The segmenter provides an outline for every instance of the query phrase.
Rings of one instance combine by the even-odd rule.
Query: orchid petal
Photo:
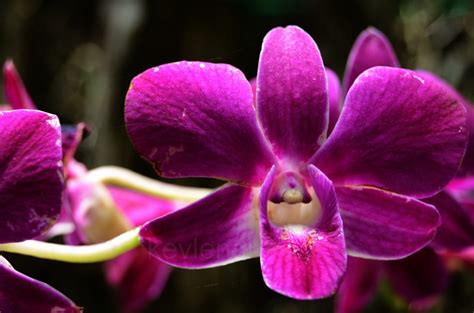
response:
[[[260,122],[267,137],[271,143],[277,156],[281,158],[287,158],[293,161],[306,161],[317,150],[324,139],[328,121],[328,98],[326,74],[318,47],[312,38],[300,28],[295,26],[289,26],[285,28],[276,28],[269,32],[264,39],[261,52],[257,77],[257,109]]]
[[[173,201],[151,196],[138,192],[115,186],[108,185],[110,186],[106,186],[116,206],[132,225],[139,226],[158,217],[168,214],[178,209],[178,203]]]
[[[336,187],[337,196],[343,221],[347,247],[349,255],[373,259],[397,259],[405,257],[417,251],[427,245],[433,238],[440,223],[440,216],[434,207],[418,200],[379,189],[368,187]]]
[[[466,125],[465,109],[443,86],[428,78],[424,79],[412,71],[402,69],[385,67],[376,67],[366,71],[355,81],[346,98],[346,102],[336,127],[324,145],[310,161],[328,175],[336,185],[368,185],[416,197],[426,197],[435,194],[447,184],[457,171],[466,147],[468,135]]]
[[[446,288],[448,280],[448,273],[441,258],[429,248],[425,248],[414,254],[403,259],[384,263],[386,270],[387,277],[390,281],[392,288],[409,303],[411,308],[424,311],[430,308]]]
[[[37,109],[35,105],[31,99],[16,69],[12,60],[7,60],[4,64],[3,70],[4,82],[4,86],[5,100],[14,110],[19,109]]]
[[[158,297],[164,288],[172,269],[170,266],[151,256],[144,248],[140,247],[106,263],[106,276],[108,283],[117,288],[121,308],[125,312],[136,312],[140,310],[151,301]]]
[[[323,218],[315,225],[308,227],[302,226],[302,230],[296,231],[288,227],[279,227],[272,224],[268,217],[267,210],[269,195],[275,173],[274,167],[269,173],[262,187],[260,196],[261,263],[262,271],[265,282],[270,288],[287,296],[298,299],[313,299],[327,297],[336,291],[346,266],[346,259],[344,237],[342,230],[342,223],[338,212],[336,199],[333,186],[329,179],[321,172],[313,166],[310,166],[309,173],[314,190],[318,197],[323,211]]]
[[[83,312],[81,308],[76,306],[72,301],[56,290],[44,283],[36,280],[16,271],[8,265],[0,260],[0,312],[5,313],[49,313],[53,312],[70,313],[78,313]]]
[[[434,196],[423,200],[423,201],[435,206],[440,214],[442,222],[441,226],[438,228],[437,233],[430,246],[436,249],[434,250],[443,250],[447,249],[453,251],[458,251],[474,245],[474,224],[465,208],[456,201],[446,192],[441,192]]]
[[[341,285],[336,296],[336,313],[352,313],[363,312],[364,309],[374,298],[378,288],[382,273],[383,263],[379,261],[352,257],[348,257],[347,262],[347,270]]]
[[[430,72],[422,70],[418,70],[417,73],[424,78],[431,79],[446,88],[446,92],[463,104],[466,109],[467,126],[468,128],[469,138],[466,150],[460,170],[458,171],[458,175],[462,174],[465,175],[474,175],[474,108],[472,104],[467,100],[457,91],[450,85],[445,81],[436,75]]]
[[[202,268],[222,265],[258,256],[259,249],[257,217],[252,208],[252,189],[232,184],[228,184],[208,196],[186,207],[145,224],[140,231],[142,245],[153,255],[159,259],[173,266],[188,268]]]
[[[62,200],[63,180],[62,175],[60,127],[57,117],[40,111],[32,110],[16,110],[0,112],[0,217],[0,243],[15,242],[33,238],[45,232],[56,220],[60,213]]]
[[[467,113],[466,117],[467,119],[467,125],[469,134],[469,138],[466,150],[461,167],[458,174],[470,175],[474,175],[474,108],[472,104],[466,102],[465,106]]]
[[[159,174],[166,177],[215,177],[255,185],[261,183],[274,158],[257,124],[250,85],[241,72],[230,65],[193,62],[180,62],[160,66],[148,70],[133,79],[126,98],[125,116],[128,134],[137,151],[146,159],[153,164]]]
[[[358,76],[366,70],[376,66],[382,66],[399,67],[399,63],[393,48],[390,42],[383,33],[373,27],[369,27],[360,34],[356,40],[351,50],[346,67],[343,83],[343,89],[344,95],[346,94]]]
[[[328,85],[329,107],[329,115],[328,134],[330,134],[334,128],[335,125],[339,117],[340,111],[339,107],[341,98],[341,88],[339,79],[336,73],[330,69],[326,67],[326,72],[328,81]]]

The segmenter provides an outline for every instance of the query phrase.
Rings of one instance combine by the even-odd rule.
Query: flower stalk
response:
[[[7,252],[31,256],[39,258],[65,262],[74,263],[92,263],[106,261],[114,258],[137,247],[140,243],[138,233],[141,228],[137,227],[118,236],[110,240],[96,244],[80,246],[74,246],[51,243],[34,240],[28,240],[16,243],[0,244],[0,252]]]
[[[88,172],[87,177],[93,181],[108,185],[113,185],[141,192],[149,195],[171,200],[190,202],[198,200],[206,196],[211,193],[212,189],[181,186],[166,183],[151,179],[124,168],[113,166],[102,166]]]

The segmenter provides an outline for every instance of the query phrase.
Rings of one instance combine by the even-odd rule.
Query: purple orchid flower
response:
[[[2,217],[0,221],[0,243],[18,242],[36,237],[48,230],[56,220],[60,212],[63,185],[62,174],[60,130],[59,122],[56,116],[39,111],[30,110],[0,111],[0,209]],[[3,258],[0,262],[0,311],[7,313],[45,312],[59,311],[68,313],[83,311],[66,297],[47,285],[24,275],[14,270]],[[23,297],[27,294],[28,298]]]
[[[255,109],[250,84],[239,70],[229,65],[184,61],[151,68],[133,79],[126,98],[125,117],[128,134],[136,149],[164,177],[194,176],[219,178],[229,181],[223,187],[194,204],[145,224],[140,233],[142,243],[154,256],[174,266],[193,268],[211,267],[260,256],[263,277],[269,287],[285,295],[299,299],[313,299],[329,296],[335,292],[346,267],[346,253],[377,259],[396,259],[405,257],[429,244],[439,225],[439,215],[435,208],[414,198],[431,196],[443,188],[455,174],[465,150],[467,135],[465,109],[437,83],[408,70],[385,67],[373,68],[360,75],[348,92],[342,112],[330,136],[326,138],[328,123],[328,82],[319,50],[310,36],[298,27],[291,26],[271,30],[264,39],[258,68]]]
[[[434,305],[447,286],[448,280],[448,271],[439,253],[443,251],[460,251],[474,244],[474,220],[470,218],[465,206],[452,197],[448,187],[436,195],[423,200],[433,205],[438,209],[442,222],[435,237],[429,247],[423,249],[412,255],[400,260],[383,262],[350,257],[348,261],[347,273],[337,295],[336,304],[336,313],[351,313],[360,312],[373,298],[382,277],[387,278],[396,293],[409,304],[411,308],[418,310],[424,310]],[[399,63],[388,39],[379,31],[373,28],[367,28],[357,39],[350,53],[344,79],[346,91],[353,84],[358,75],[369,68],[380,65],[384,65],[397,67]],[[468,113],[467,119],[469,131],[474,128],[474,119],[469,119],[473,111],[468,102],[446,83],[431,73],[419,71],[421,77],[435,81],[441,86],[455,99],[465,107]],[[474,137],[470,135],[466,153],[466,157],[473,153],[474,146],[471,142]],[[468,170],[470,161],[465,158],[460,168]]]

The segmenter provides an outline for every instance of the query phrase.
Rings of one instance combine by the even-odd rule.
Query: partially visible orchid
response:
[[[10,111],[18,102],[9,100],[15,97],[21,97],[25,95],[21,80],[12,85],[8,77],[5,82],[5,92],[8,105],[2,107],[0,114],[0,209],[2,218],[0,220],[0,243],[18,242],[37,237],[44,233],[55,223],[60,213],[63,187],[61,141],[60,124],[56,116],[44,112],[33,110],[25,110],[26,105],[15,111]],[[2,313],[56,312],[73,313],[82,311],[73,302],[50,286],[15,271],[4,258],[0,256],[0,309]]]
[[[63,233],[62,229],[67,229],[66,241],[71,244],[92,244],[105,241],[155,218],[177,209],[178,202],[149,196],[142,193],[111,185],[107,186],[89,178],[87,167],[73,158],[78,146],[82,140],[84,133],[88,131],[84,122],[76,125],[69,125],[61,127],[61,137],[56,140],[61,143],[62,157],[66,185],[62,205],[61,216],[58,223],[46,234],[42,234],[42,239]],[[139,310],[160,294],[169,276],[171,267],[150,256],[145,249],[139,247],[113,260],[106,262],[106,276],[109,283],[118,289],[121,308],[124,312],[134,312]],[[8,60],[4,66],[4,88],[8,106],[3,106],[5,110],[12,110],[24,109],[37,110],[36,106],[31,99],[12,61]],[[67,226],[74,223],[74,232]]]
[[[140,233],[142,244],[156,257],[172,265],[189,268],[205,268],[260,256],[263,277],[269,287],[285,295],[299,299],[316,299],[335,293],[346,267],[346,253],[377,259],[399,259],[416,252],[431,241],[439,224],[439,215],[434,207],[416,199],[433,195],[442,189],[455,174],[465,150],[467,138],[465,110],[438,82],[404,69],[378,67],[368,70],[358,77],[349,89],[342,112],[330,135],[326,138],[329,115],[328,79],[318,48],[310,36],[297,26],[271,30],[264,38],[257,75],[255,107],[251,86],[240,71],[230,65],[183,61],[154,67],[134,78],[126,97],[125,118],[129,137],[140,154],[151,163],[159,174],[166,177],[212,177],[227,180],[225,185],[207,197],[182,209],[145,224]]]
[[[473,212],[469,213],[467,205],[459,200],[463,199],[460,185],[465,186],[466,178],[459,178],[452,181],[445,190],[429,198],[423,200],[435,206],[440,213],[442,224],[430,246],[406,258],[400,260],[383,262],[350,257],[348,261],[348,270],[338,293],[336,303],[336,313],[350,313],[361,312],[374,296],[380,281],[384,277],[388,279],[394,291],[414,309],[419,310],[424,310],[434,305],[447,286],[448,280],[448,272],[443,259],[438,253],[455,255],[474,244],[474,225]],[[399,63],[391,45],[387,38],[379,31],[373,28],[368,28],[358,37],[350,53],[344,77],[345,90],[348,90],[358,76],[364,71],[375,66],[384,65],[397,67]],[[423,71],[417,71],[422,79],[429,79],[436,82],[446,90],[454,99],[463,104],[467,112],[467,126],[470,133],[474,128],[473,110],[468,102],[446,83],[431,73]],[[472,171],[471,157],[474,152],[473,136],[470,135],[466,153],[461,168],[461,173],[468,173]]]

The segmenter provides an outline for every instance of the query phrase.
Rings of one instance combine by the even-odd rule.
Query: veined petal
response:
[[[347,248],[349,255],[371,259],[399,259],[407,256],[419,250],[428,244],[433,238],[440,223],[439,213],[434,207],[415,199],[379,189],[368,187],[348,186],[344,187],[336,187],[336,191],[344,226]]]
[[[466,114],[467,120],[467,125],[469,134],[469,138],[466,150],[460,170],[459,169],[458,174],[470,175],[474,175],[474,106],[468,102],[465,102],[465,106],[467,115]]]
[[[340,287],[336,296],[336,306],[335,313],[355,313],[362,312],[365,308],[373,299],[378,288],[381,277],[383,266],[381,261],[362,259],[363,258],[348,257],[347,262],[347,269]]]
[[[206,268],[230,263],[258,256],[259,250],[258,221],[257,213],[252,209],[253,189],[231,184],[228,184],[206,197],[194,203],[189,206],[147,223],[141,229],[140,234],[142,245],[153,255],[159,259],[174,266],[188,268]]]
[[[283,159],[289,159],[296,162],[305,161],[317,150],[325,138],[328,121],[328,103],[327,80],[323,63],[319,50],[315,42],[305,31],[295,26],[289,26],[285,28],[276,28],[272,30],[265,36],[262,47],[257,76],[257,109],[260,122],[267,137],[270,141],[277,156]]]
[[[465,208],[462,206],[447,193],[445,192],[441,192],[436,195],[422,200],[435,206],[440,214],[442,223],[440,227],[438,228],[437,233],[430,246],[437,250],[444,250],[459,251],[470,246],[474,246],[474,224]]]
[[[328,135],[331,133],[339,117],[340,112],[341,92],[341,88],[339,79],[336,73],[330,69],[326,67],[326,72],[328,81],[328,85],[329,107],[329,116]]]
[[[327,177],[312,165],[308,172],[315,192],[319,199],[323,213],[320,221],[309,227],[301,226],[296,230],[289,226],[279,227],[272,224],[268,217],[267,210],[269,195],[275,173],[274,167],[269,173],[262,187],[260,195],[261,263],[263,276],[266,284],[272,289],[287,296],[298,299],[313,299],[326,297],[331,295],[336,291],[346,266],[346,258],[344,238],[341,219],[339,215],[333,186]]]
[[[7,60],[4,64],[3,70],[4,84],[4,90],[5,98],[6,102],[10,105],[12,109],[37,109],[35,105],[31,99],[16,69],[12,60]]]
[[[456,99],[465,106],[467,115],[466,114],[469,138],[466,150],[460,170],[458,171],[458,175],[474,175],[474,108],[472,104],[467,100],[457,91],[448,83],[438,76],[430,72],[422,70],[418,70],[417,73],[423,77],[429,79],[431,79],[435,81],[446,88],[446,92]]]
[[[366,70],[376,66],[382,66],[399,67],[399,63],[393,48],[390,42],[383,33],[373,27],[369,27],[360,34],[356,40],[350,52],[344,75],[343,86],[343,94],[346,94],[358,76]]]
[[[241,72],[230,65],[183,61],[159,66],[148,70],[133,79],[126,98],[125,117],[128,134],[135,147],[144,158],[153,164],[159,174],[166,177],[216,177],[253,185],[261,183],[272,163],[274,158],[257,124],[251,89],[250,85]]]
[[[464,107],[441,85],[431,79],[423,78],[414,72],[402,69],[385,67],[375,67],[364,72],[353,84],[346,98],[346,102],[336,126],[324,146],[316,153],[311,162],[327,174],[336,185],[369,185],[407,195],[419,197],[428,197],[440,191],[456,173],[466,148],[468,134],[466,126],[466,115]]]
[[[72,301],[62,294],[48,285],[27,276],[15,270],[0,260],[0,312],[5,313],[32,313],[30,312],[45,313],[57,312],[66,313],[78,313],[83,312],[81,308],[76,306]]]
[[[390,281],[392,288],[406,301],[407,301],[412,309],[425,311],[436,302],[437,298],[443,293],[447,286],[448,278],[448,273],[441,258],[431,249],[426,248],[401,260],[385,262],[386,272],[387,277]]]
[[[158,297],[164,288],[172,269],[169,265],[158,260],[149,254],[143,247],[139,247],[122,255],[119,257],[106,263],[106,277],[108,282],[117,289],[120,306],[124,312],[136,312],[140,310],[151,301]]]
[[[15,110],[11,111],[0,112],[0,225],[0,243],[15,242],[33,238],[45,232],[57,219],[61,209],[63,185],[61,152],[60,127],[57,117],[40,111],[32,110]]]

